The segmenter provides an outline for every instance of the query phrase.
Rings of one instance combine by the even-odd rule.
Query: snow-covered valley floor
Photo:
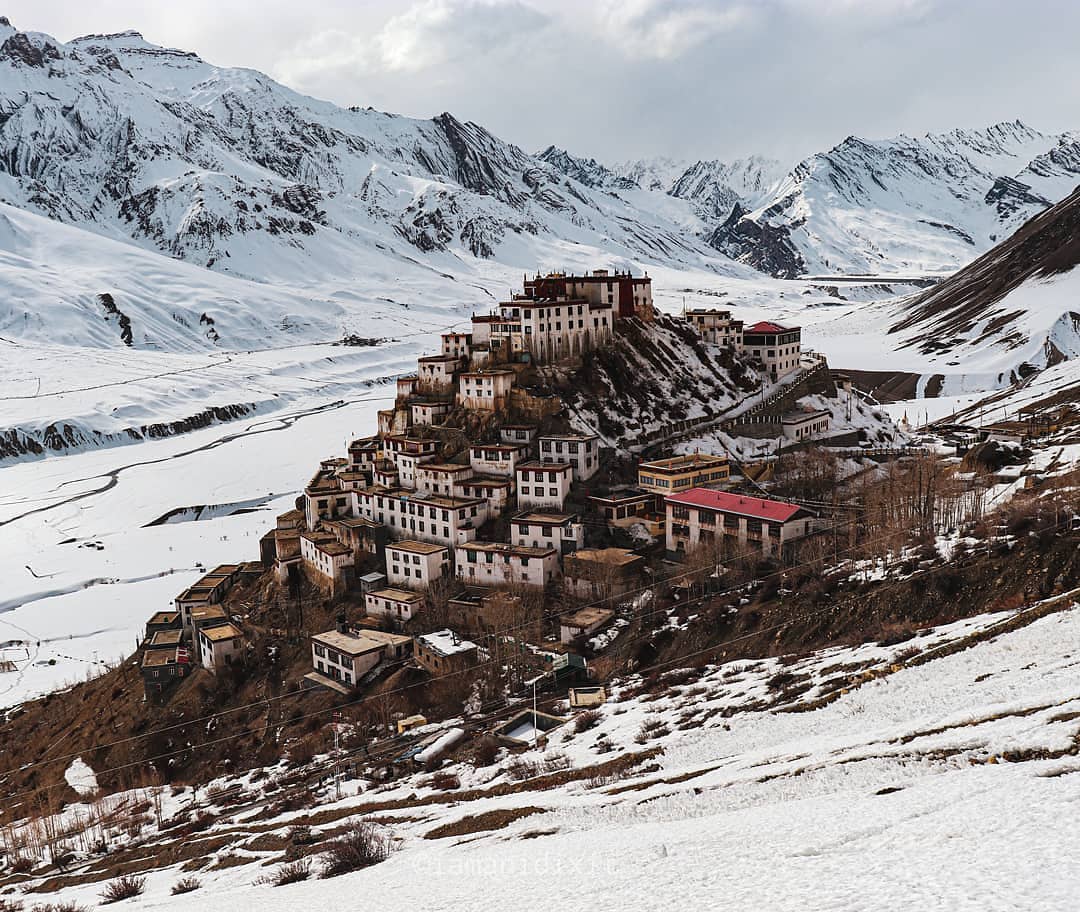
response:
[[[225,812],[204,837],[228,831],[235,840],[201,860],[199,901],[219,910],[355,909],[358,895],[386,909],[604,909],[733,908],[763,910],[962,909],[995,910],[1071,910],[1080,886],[1080,608],[1073,597],[1058,601],[1068,607],[1020,628],[990,636],[1007,615],[989,615],[930,630],[901,645],[830,649],[785,665],[776,660],[720,665],[691,680],[635,692],[628,687],[603,706],[601,721],[588,731],[555,730],[547,747],[527,751],[520,760],[563,757],[579,769],[648,746],[663,751],[625,779],[582,779],[546,789],[529,789],[457,802],[452,792],[435,792],[424,772],[338,800],[324,794],[316,809],[334,817],[312,831],[330,830],[375,801],[381,805],[374,818],[398,845],[388,862],[354,874],[278,887],[254,883],[269,858],[246,846],[246,832],[285,834],[311,811],[295,811],[245,830],[246,813]],[[780,671],[807,676],[814,686],[796,701],[811,700],[838,669],[863,667],[878,676],[814,710],[780,713],[768,682]],[[476,814],[534,809],[507,826],[433,838],[434,829]],[[471,791],[509,782],[505,755],[493,767],[476,768],[466,761],[446,767]],[[140,909],[176,908],[168,889],[182,875],[177,865],[149,872]],[[971,647],[904,667],[918,653],[974,637]],[[63,890],[60,898],[96,904],[101,882]],[[167,797],[166,814],[190,802],[190,793]],[[243,779],[257,795],[266,784]],[[218,870],[215,859],[234,859]],[[763,699],[771,708],[749,708]]]
[[[0,469],[0,543],[9,572],[0,599],[0,644],[13,640],[30,642],[29,665],[20,646],[12,652],[20,671],[0,675],[0,707],[87,677],[98,661],[113,661],[131,652],[147,615],[169,607],[174,596],[201,575],[197,567],[258,558],[258,538],[271,526],[276,513],[288,509],[322,457],[343,453],[349,439],[374,432],[377,411],[394,397],[394,383],[384,378],[403,372],[415,349],[406,354],[379,358],[366,349],[332,349],[326,352],[337,359],[302,390],[302,383],[267,370],[250,382],[291,390],[284,407],[177,436],[10,464]],[[177,508],[237,504],[248,512],[210,511],[204,520],[147,525]],[[225,395],[238,395],[220,375],[216,382]]]

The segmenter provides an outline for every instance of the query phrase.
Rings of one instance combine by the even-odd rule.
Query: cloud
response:
[[[853,134],[874,137],[981,126],[1018,117],[1045,131],[1080,128],[1080,81],[1075,79],[1075,37],[1080,31],[1080,5],[1073,0],[1025,0],[1020,18],[1015,0],[362,0],[318,0],[298,10],[295,0],[189,0],[184,5],[115,0],[92,5],[71,0],[9,0],[5,11],[20,28],[50,32],[62,41],[79,34],[136,28],[152,42],[188,49],[219,65],[255,67],[300,91],[334,101],[425,117],[447,110],[529,150],[554,144],[611,162],[646,156],[730,158],[758,151],[792,162]]]
[[[521,2],[497,2],[493,0],[472,0],[468,2],[452,2],[448,0],[429,0],[414,6],[389,20],[374,39],[381,64],[391,71],[414,72],[431,67],[448,65],[477,54],[483,55],[508,46],[516,47],[528,42],[533,35],[548,24],[548,17]]]
[[[460,66],[464,63],[503,54],[523,45],[548,24],[548,17],[517,0],[424,0],[387,19],[375,31],[335,28],[317,32],[292,48],[278,62],[277,69],[282,78],[302,85],[351,76],[355,78],[390,75],[406,78],[413,74],[434,73],[440,82],[439,72]]]
[[[753,8],[742,4],[696,3],[667,0],[608,0],[599,7],[601,15],[596,18],[594,38],[622,51],[655,59],[673,59],[685,55],[688,51],[720,34],[737,30],[751,23],[754,18]]]

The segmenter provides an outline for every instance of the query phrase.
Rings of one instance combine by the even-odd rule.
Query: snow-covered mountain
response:
[[[613,191],[644,191],[648,194],[660,194],[686,201],[705,226],[725,222],[735,207],[753,204],[765,197],[785,174],[779,162],[758,155],[729,162],[719,160],[679,161],[662,158],[625,162],[609,167],[592,158],[578,157],[556,146],[549,146],[536,156],[570,177],[590,187]],[[630,197],[643,208],[655,208],[658,202],[649,203],[648,197]]]
[[[468,268],[474,259],[488,259],[520,269],[550,264],[568,246],[589,245],[606,259],[693,265],[740,271],[676,223],[606,193],[598,193],[479,127],[444,114],[425,121],[362,109],[345,109],[298,94],[255,71],[215,67],[191,53],[154,46],[134,32],[86,36],[65,44],[43,34],[18,31],[4,20],[0,25],[0,201],[113,238],[261,283],[361,276],[370,258],[419,259],[445,273]]]
[[[962,365],[974,351],[993,350],[1006,362],[1012,379],[1080,355],[1080,234],[1080,189],[1025,224],[1020,230],[950,278],[905,304],[904,317],[889,329],[902,340],[899,347],[915,349],[924,356],[946,355],[951,365]]]
[[[830,151],[806,158],[759,204],[731,218],[709,237],[710,244],[740,260],[778,276],[826,273],[944,273],[959,268],[1016,230],[1024,221],[1064,197],[1080,183],[1080,133],[1047,135],[1017,121],[978,130],[955,130],[948,133],[874,141],[850,137]]]
[[[699,233],[709,245],[756,269],[781,278],[823,274],[943,274],[961,267],[1080,185],[1080,133],[1045,134],[1016,120],[982,129],[879,140],[850,137],[831,150],[811,156],[785,174],[778,162],[755,156],[729,163],[720,161],[676,162],[664,159],[627,162],[611,167],[552,148],[541,154],[548,163],[591,186],[624,191],[628,180],[644,193],[629,195],[638,207],[663,210],[661,203],[648,201],[661,195],[688,201],[699,223],[683,222],[687,230]]]

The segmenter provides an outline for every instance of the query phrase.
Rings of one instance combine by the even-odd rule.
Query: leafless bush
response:
[[[429,781],[431,787],[435,789],[443,791],[457,789],[461,787],[460,779],[457,774],[450,772],[438,772],[433,775]]]
[[[576,733],[583,733],[596,726],[602,718],[602,714],[599,710],[591,709],[578,714],[575,720],[574,729]]]
[[[201,882],[198,878],[192,877],[185,877],[175,883],[171,890],[171,895],[180,895],[195,891],[201,887]]]
[[[289,746],[288,753],[289,767],[296,767],[306,765],[312,762],[315,756],[316,752],[314,740],[310,737],[298,740]]]
[[[381,833],[370,823],[361,823],[349,832],[328,844],[324,859],[321,876],[325,878],[333,877],[377,864],[388,858],[392,847],[389,837]]]
[[[489,766],[495,762],[499,752],[499,743],[494,737],[487,735],[481,739],[476,748],[475,753],[475,759],[477,766]]]
[[[21,901],[8,899],[0,897],[0,912],[22,912],[24,905]]]
[[[524,760],[520,758],[515,758],[507,767],[507,773],[512,780],[521,781],[538,776],[544,771],[541,764],[535,761]]]
[[[769,678],[767,685],[770,691],[776,693],[787,689],[794,685],[798,680],[798,676],[791,672],[787,671],[781,671]]]
[[[642,744],[651,739],[665,736],[670,733],[670,728],[668,724],[661,719],[652,719],[643,722],[635,739],[637,743]]]
[[[34,869],[34,862],[29,856],[17,856],[11,861],[10,868],[11,872],[17,874],[28,874]]]
[[[288,839],[294,845],[300,846],[313,844],[318,841],[318,837],[314,835],[309,826],[294,826],[288,832]]]
[[[36,904],[31,908],[31,912],[87,912],[86,907],[80,906],[73,901],[64,901],[55,903]]]
[[[311,875],[311,864],[309,859],[301,859],[296,861],[280,865],[276,870],[256,879],[255,884],[260,885],[267,884],[280,887],[285,885],[308,880]]]
[[[114,903],[141,895],[145,889],[145,878],[129,874],[119,877],[109,882],[101,894],[102,905]]]
[[[200,832],[206,830],[213,824],[216,819],[214,815],[208,812],[199,812],[191,822],[189,828],[191,832]]]

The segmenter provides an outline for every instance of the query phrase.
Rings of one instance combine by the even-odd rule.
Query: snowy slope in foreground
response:
[[[377,897],[381,909],[483,910],[572,908],[661,910],[718,906],[762,910],[848,910],[877,908],[1073,910],[1080,881],[1073,850],[1080,840],[1080,764],[1074,752],[1080,733],[1080,691],[1077,686],[1080,609],[1074,607],[987,640],[986,632],[1005,616],[985,616],[935,629],[899,646],[831,649],[782,667],[776,660],[723,665],[655,697],[608,702],[599,725],[583,734],[554,733],[545,756],[566,756],[578,769],[645,746],[662,747],[654,769],[619,780],[581,779],[562,786],[457,802],[453,792],[435,792],[423,772],[381,788],[365,782],[363,795],[336,801],[325,791],[317,811],[353,808],[361,820],[367,803],[379,802],[376,821],[399,842],[390,860],[357,874],[277,888],[252,882],[267,870],[254,848],[239,851],[250,863],[236,867],[237,848],[247,833],[285,833],[305,812],[292,812],[269,822],[229,811],[204,836],[226,828],[233,840],[205,859],[199,899],[217,910],[353,909],[357,894]],[[790,713],[740,708],[771,698],[767,682],[779,669],[823,683],[843,667],[871,668],[885,674],[814,711]],[[532,808],[526,819],[454,837],[432,834],[437,827],[473,815]],[[182,874],[177,865],[150,873],[140,909],[175,909],[169,888]],[[925,652],[972,635],[983,640],[970,648],[892,673],[900,653]],[[508,781],[502,769],[454,765],[465,788],[482,789]],[[60,898],[95,903],[100,884],[64,890]],[[332,831],[345,822],[333,812],[314,831]],[[166,814],[187,801],[184,792],[169,799]],[[226,871],[211,867],[218,855],[232,859]],[[653,737],[639,738],[643,723],[653,723]],[[243,780],[258,794],[266,783]],[[540,759],[534,748],[520,759]]]

